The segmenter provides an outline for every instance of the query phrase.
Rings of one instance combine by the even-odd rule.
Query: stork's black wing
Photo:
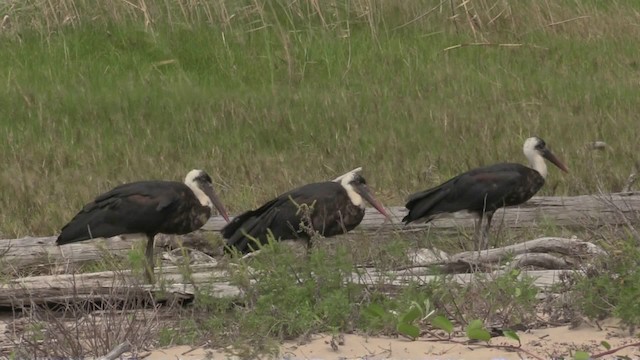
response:
[[[533,170],[520,164],[502,163],[472,170],[457,176],[439,186],[412,195],[406,205],[409,212],[402,221],[410,222],[422,219],[428,221],[435,215],[442,213],[452,213],[465,210],[473,212],[493,211],[502,206],[518,204],[527,200],[538,191],[542,183],[532,182],[528,177],[535,176],[542,178]]]
[[[185,195],[186,187],[183,183],[164,181],[143,181],[121,185],[99,196],[93,201],[85,205],[68,224],[64,226],[56,242],[59,245],[95,238],[116,236],[116,235],[136,233],[155,234]]]
[[[257,209],[245,212],[237,217],[222,230],[222,235],[227,241],[227,250],[234,248],[243,253],[249,252],[257,248],[255,241],[264,244],[268,242],[268,234],[272,233],[275,239],[283,240],[287,239],[308,238],[307,232],[300,226],[303,221],[304,205],[310,206],[313,210],[309,215],[312,224],[305,223],[321,233],[331,230],[338,222],[339,214],[337,208],[339,200],[349,201],[343,187],[339,184],[332,182],[323,182],[306,185],[283,194],[265,204]]]

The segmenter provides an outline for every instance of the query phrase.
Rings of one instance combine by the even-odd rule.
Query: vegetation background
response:
[[[231,213],[237,213],[300,184],[328,179],[359,166],[385,205],[401,205],[408,194],[432,186],[472,167],[503,161],[525,162],[521,148],[525,138],[538,134],[570,166],[569,175],[552,168],[541,195],[570,195],[620,191],[639,156],[640,2],[631,0],[158,0],[0,0],[0,238],[56,234],[84,203],[119,183],[144,179],[181,179],[194,167],[209,171]],[[102,330],[114,336],[91,336],[105,342],[89,352],[63,320],[43,324],[34,309],[30,328],[30,355],[55,353],[67,356],[98,355],[134,333],[139,346],[190,343],[213,338],[218,346],[245,343],[250,351],[262,351],[278,340],[320,332],[348,332],[356,330],[408,335],[432,325],[451,333],[454,325],[491,323],[496,316],[507,325],[535,322],[539,302],[530,278],[520,278],[517,271],[464,288],[443,278],[433,284],[411,284],[391,296],[385,283],[376,292],[344,281],[355,270],[354,263],[367,263],[383,269],[406,263],[407,241],[392,234],[390,239],[332,249],[317,248],[304,261],[276,245],[250,264],[238,261],[231,276],[247,292],[242,304],[199,295],[193,307],[170,310],[173,322],[129,315],[124,322],[116,304],[110,308],[115,320]],[[586,277],[561,284],[575,296],[544,306],[564,312],[562,318],[618,316],[634,327],[640,324],[639,289],[627,285],[640,283],[636,232],[630,227],[623,229],[600,228],[586,235],[613,252]],[[129,269],[142,254],[138,248],[124,262],[106,258],[92,269]],[[568,235],[575,233],[549,224],[529,231]],[[609,145],[604,151],[592,151],[588,145],[597,139]],[[65,309],[69,318],[80,319],[86,308]],[[438,310],[438,323],[426,321],[431,309]],[[89,324],[95,333],[102,324]]]
[[[567,176],[553,169],[542,195],[567,195],[620,190],[638,154],[638,122],[640,70],[640,5],[634,1],[573,1],[431,0],[185,1],[7,0],[0,2],[0,143],[0,236],[53,235],[87,200],[119,183],[143,179],[181,179],[192,167],[210,171],[232,213],[237,213],[302,183],[326,180],[361,165],[369,181],[386,205],[401,205],[407,194],[433,185],[471,167],[502,161],[525,162],[521,149],[524,138],[537,133],[571,168]],[[597,154],[586,149],[587,142],[605,140],[611,149]]]

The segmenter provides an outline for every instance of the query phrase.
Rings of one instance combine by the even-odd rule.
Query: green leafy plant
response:
[[[632,329],[640,325],[640,306],[637,300],[640,296],[640,252],[634,238],[627,238],[616,242],[610,256],[605,257],[599,262],[592,264],[587,272],[583,275],[575,274],[571,280],[573,285],[573,291],[571,292],[574,309],[577,313],[581,313],[592,319],[599,319],[609,316],[614,316],[621,319],[622,323]]]

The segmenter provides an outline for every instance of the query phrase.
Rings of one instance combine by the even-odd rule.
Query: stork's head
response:
[[[229,222],[229,218],[225,209],[213,188],[213,183],[211,177],[203,170],[194,169],[187,174],[184,182],[194,193],[202,205],[213,209],[214,206],[227,222]]]
[[[557,158],[546,146],[546,144],[544,140],[536,136],[527,139],[524,144],[523,149],[524,154],[529,160],[531,164],[536,164],[537,159],[543,158],[548,160],[564,172],[568,172],[568,170],[564,163]]]
[[[359,167],[335,179],[334,182],[340,183],[345,189],[352,203],[357,206],[364,208],[363,198],[385,217],[390,218],[382,205],[374,197],[367,185],[363,176],[359,172],[363,169]]]

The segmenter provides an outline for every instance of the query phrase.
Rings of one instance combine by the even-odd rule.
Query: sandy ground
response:
[[[344,335],[344,345],[339,346],[337,352],[330,347],[331,335],[313,335],[309,343],[300,346],[293,342],[284,343],[281,348],[281,359],[365,359],[369,360],[382,359],[533,359],[530,355],[477,345],[467,345],[423,339],[412,341],[399,338],[375,337],[365,337],[357,335]],[[612,319],[599,324],[602,329],[590,324],[584,324],[574,329],[567,326],[534,330],[524,333],[519,333],[522,343],[522,348],[539,357],[545,359],[571,355],[569,351],[578,350],[589,351],[592,355],[606,350],[600,344],[603,340],[608,342],[613,348],[640,341],[638,337],[630,336],[628,332],[621,330]],[[186,360],[207,359],[238,359],[219,350],[209,350],[201,348],[194,349],[188,346],[180,346],[166,349],[159,349],[150,353],[146,360],[182,359]],[[624,355],[634,359],[640,359],[640,347],[630,347],[616,352],[616,355]],[[492,345],[516,345],[516,342],[503,337],[496,337],[491,340]]]

